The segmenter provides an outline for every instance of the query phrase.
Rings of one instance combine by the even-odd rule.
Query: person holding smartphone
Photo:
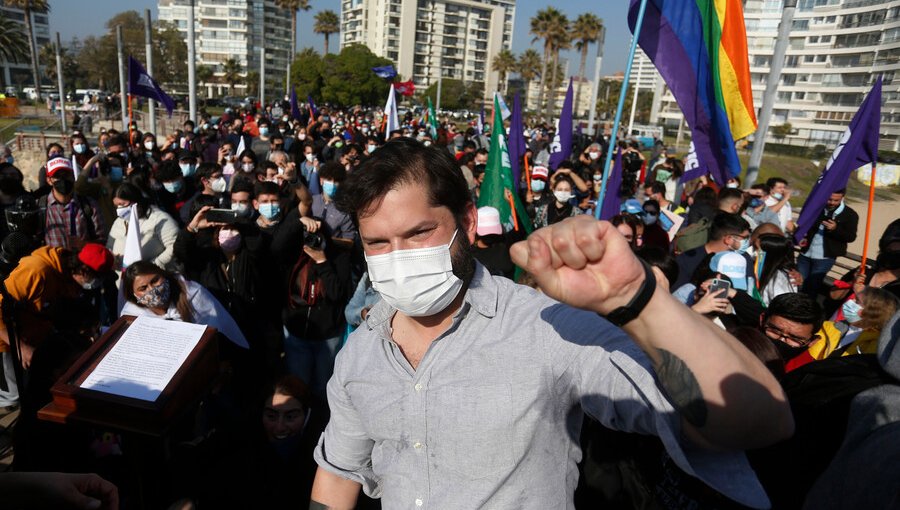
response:
[[[747,276],[747,259],[740,254],[729,250],[708,256],[694,274],[692,280],[695,286],[691,309],[713,321],[718,326],[729,330],[740,325],[755,326],[764,310],[759,302],[749,294],[754,285],[753,279]]]

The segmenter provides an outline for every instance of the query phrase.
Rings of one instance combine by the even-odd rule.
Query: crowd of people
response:
[[[802,242],[795,246],[790,183],[777,176],[743,190],[737,177],[721,186],[704,178],[682,184],[684,163],[660,143],[644,152],[636,141],[577,136],[571,157],[549,168],[554,128],[537,124],[522,135],[527,145],[519,194],[537,238],[597,228],[591,216],[598,205],[606,152],[621,149],[623,164],[620,211],[601,232],[606,251],[624,244],[617,271],[656,281],[677,306],[656,309],[654,336],[618,323],[638,346],[624,347],[622,330],[579,313],[554,309],[561,302],[617,317],[617,310],[583,301],[552,282],[531,237],[526,258],[512,245],[525,239],[524,229],[506,231],[495,207],[476,208],[489,154],[489,134],[444,121],[435,136],[410,113],[395,132],[382,132],[382,111],[359,108],[305,108],[295,118],[287,101],[187,121],[174,133],[102,130],[97,139],[82,130],[48,147],[41,168],[18,168],[8,151],[0,164],[1,262],[4,279],[0,407],[20,407],[15,439],[16,471],[97,471],[121,486],[123,507],[140,497],[121,469],[133,446],[126,434],[100,429],[62,428],[36,419],[57,377],[121,315],[142,315],[214,326],[218,333],[224,372],[165,463],[178,466],[155,497],[158,504],[182,498],[201,508],[304,506],[308,497],[347,493],[363,508],[406,498],[438,508],[535,507],[508,491],[563,491],[562,499],[540,496],[534,502],[563,507],[575,488],[572,470],[580,455],[562,456],[558,487],[530,487],[520,470],[535,476],[553,474],[545,465],[518,469],[536,445],[514,421],[545,420],[538,433],[563,435],[544,443],[586,452],[576,502],[637,507],[648,498],[664,508],[758,506],[760,486],[777,508],[799,508],[831,476],[866,477],[830,463],[842,455],[850,398],[900,376],[885,364],[897,335],[889,332],[900,305],[900,220],[882,234],[875,263],[831,282],[825,277],[858,234],[858,216],[837,189]],[[769,433],[733,441],[722,437],[739,432],[697,402],[684,403],[662,374],[668,355],[692,358],[655,339],[670,320],[698,333],[692,344],[740,341],[738,371],[776,401],[784,390],[795,414],[796,432],[790,439],[782,409],[773,406]],[[877,374],[835,406],[800,413],[810,377],[823,362]],[[576,424],[546,394],[538,399],[546,408],[527,411],[519,389],[508,394],[509,367],[552,362],[579,367],[513,376],[516,385],[530,388],[544,381],[590,416]],[[430,451],[444,463],[433,467],[453,488],[434,482],[430,498],[416,491],[427,468],[408,456],[420,450],[418,405],[444,407],[433,423],[443,434]],[[591,396],[562,392],[563,380],[582,391],[626,382],[600,380],[613,367],[636,386]],[[596,367],[546,338],[603,348]],[[747,456],[697,456],[691,448],[751,449]],[[701,360],[685,362],[706,394],[708,373]],[[141,261],[128,260],[128,231],[137,228]],[[579,258],[549,240],[546,247],[566,265]],[[398,371],[410,376],[412,396],[393,384]],[[828,419],[839,432],[823,439],[815,421]],[[704,426],[706,413],[729,434],[713,435]],[[485,378],[482,388],[468,387],[470,367]],[[23,171],[38,175],[38,189],[25,190]],[[628,396],[656,414],[624,408]],[[687,422],[682,429],[660,415],[677,413]],[[815,443],[829,455],[798,455]],[[429,405],[414,399],[430,383]],[[476,312],[499,323],[456,317]],[[506,485],[493,479],[514,469]],[[448,356],[475,365],[447,365]],[[625,351],[628,363],[607,353]],[[372,499],[355,500],[361,487]]]

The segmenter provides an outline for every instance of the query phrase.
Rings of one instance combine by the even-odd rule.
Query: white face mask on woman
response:
[[[374,288],[389,305],[408,316],[415,317],[431,316],[441,312],[456,298],[463,286],[463,282],[453,272],[450,248],[458,234],[456,230],[449,243],[433,247],[393,251],[385,254],[366,256],[369,276]]]

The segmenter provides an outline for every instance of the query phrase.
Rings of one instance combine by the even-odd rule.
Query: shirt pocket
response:
[[[512,406],[510,385],[505,384],[478,386],[448,386],[429,390],[428,414],[431,418],[428,423],[429,449],[429,462],[435,471],[448,470],[466,479],[478,479],[507,472],[513,467],[515,456],[515,444],[511,423]]]

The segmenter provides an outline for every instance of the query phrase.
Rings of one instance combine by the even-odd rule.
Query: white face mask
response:
[[[599,158],[600,154],[599,152],[589,152],[589,158],[592,160],[596,160]]]
[[[226,190],[227,184],[223,177],[219,177],[210,183],[210,187],[213,192],[220,193],[224,192]]]
[[[249,212],[249,208],[248,204],[242,203],[231,203],[231,209],[236,212],[238,216],[247,216]]]
[[[555,191],[554,196],[559,203],[565,203],[569,201],[572,197],[572,193],[568,191]]]
[[[314,158],[314,154],[312,153],[309,153],[305,154],[305,157],[308,162],[312,162]]]
[[[131,210],[131,206],[124,206],[122,207],[118,207],[116,208],[116,212],[118,217],[124,219],[122,220],[126,220],[129,218]]]
[[[464,284],[453,272],[450,249],[459,231],[455,231],[449,243],[438,246],[418,249],[398,250],[379,255],[367,256],[368,273],[374,288],[389,305],[408,316],[417,317],[432,316],[446,309],[459,293]]]
[[[144,146],[146,150],[150,151],[154,148],[154,144],[152,141],[148,141],[144,143]]]

